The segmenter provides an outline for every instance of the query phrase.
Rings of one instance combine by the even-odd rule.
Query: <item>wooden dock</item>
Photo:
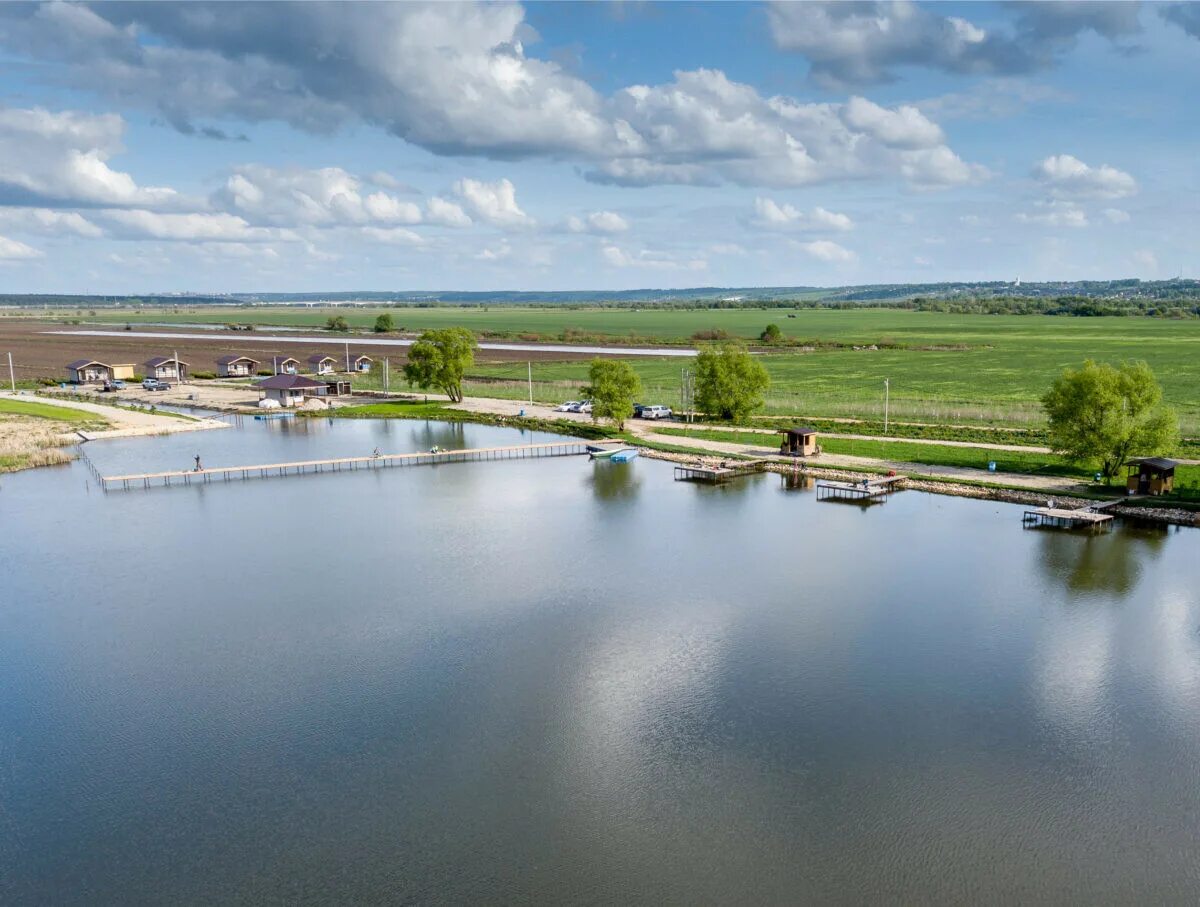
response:
[[[1075,510],[1068,510],[1057,508],[1043,507],[1024,511],[1023,526],[1037,528],[1086,529],[1092,531],[1100,531],[1112,527],[1114,518],[1111,514],[1098,511],[1092,508],[1086,508]]]
[[[763,467],[761,463],[753,462],[748,462],[730,466],[711,467],[700,465],[675,465],[674,470],[674,480],[679,481],[687,481],[707,483],[720,483],[737,477],[761,472]]]
[[[899,483],[903,481],[902,476],[884,476],[857,482],[817,481],[817,500],[839,500],[863,503],[882,503],[896,490]]]
[[[102,476],[93,468],[94,475],[103,490],[161,487],[243,479],[292,476],[328,472],[370,470],[394,467],[583,455],[598,444],[623,442],[591,442],[580,440],[535,444],[446,451],[334,458],[278,463],[218,467],[110,476]]]

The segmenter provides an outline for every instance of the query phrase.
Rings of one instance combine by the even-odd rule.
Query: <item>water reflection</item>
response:
[[[585,481],[590,483],[597,498],[606,501],[631,500],[637,497],[642,484],[637,463],[614,463],[602,460],[591,462],[591,473]]]
[[[780,488],[785,491],[812,491],[815,487],[816,481],[814,477],[805,473],[795,472],[785,472],[780,474]]]
[[[1141,528],[1133,526],[1123,526],[1116,530],[1100,534],[1086,534],[1055,529],[1033,530],[1038,538],[1038,565],[1047,582],[1060,583],[1073,593],[1094,593],[1123,598],[1134,590],[1145,568],[1157,561],[1168,534],[1157,528]]]

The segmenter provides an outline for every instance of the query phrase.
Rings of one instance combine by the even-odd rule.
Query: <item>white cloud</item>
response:
[[[310,225],[315,226],[372,223],[412,225],[422,221],[420,208],[413,202],[399,199],[382,191],[366,192],[360,178],[338,167],[278,169],[256,164],[239,166],[211,200],[214,206],[246,218],[253,222],[286,226]]]
[[[567,218],[566,227],[569,232],[576,233],[590,233],[602,235],[611,235],[626,232],[629,228],[629,222],[618,213],[610,211],[595,211],[582,218],[574,215]]]
[[[960,17],[940,15],[937,5],[920,5],[909,0],[880,0],[853,3],[810,0],[803,2],[773,3],[768,7],[771,32],[778,47],[802,53],[810,62],[810,74],[817,82],[830,86],[893,81],[898,67],[917,66],[964,74],[1009,74],[1030,72],[1053,65],[1061,53],[1073,46],[1081,32],[1093,31],[1114,42],[1139,31],[1137,4],[1084,2],[1026,4],[1013,5],[1021,10],[1013,27],[990,31]]]
[[[48,235],[72,235],[90,238],[97,238],[103,235],[103,230],[77,212],[54,210],[42,208],[0,208],[0,222],[7,226]]]
[[[501,179],[491,183],[465,178],[456,182],[454,187],[456,194],[463,198],[468,208],[480,219],[495,226],[506,227],[523,227],[532,225],[534,221],[518,206],[515,196],[515,187],[509,179]]]
[[[70,111],[54,112],[43,109],[0,108],[0,203],[56,207],[62,205],[148,206],[158,207],[178,202],[178,194],[168,187],[140,187],[129,174],[111,168],[106,162],[120,151],[125,120],[114,114],[97,115]]]
[[[1061,197],[1114,199],[1133,195],[1137,190],[1137,183],[1130,174],[1105,164],[1093,168],[1070,154],[1060,154],[1043,159],[1033,169],[1033,176],[1055,195]]]
[[[601,254],[606,264],[620,269],[637,268],[659,270],[676,270],[701,271],[707,269],[707,261],[697,258],[677,257],[661,252],[644,249],[632,254],[615,245],[602,247]]]
[[[755,201],[755,212],[750,224],[761,229],[769,230],[846,231],[853,229],[853,221],[848,215],[832,212],[818,206],[806,214],[788,203],[780,203],[765,197],[757,197]]]
[[[112,226],[117,235],[123,238],[146,238],[163,240],[200,242],[209,241],[248,241],[289,240],[297,238],[290,231],[250,226],[243,218],[227,213],[166,213],[137,209],[112,209],[101,212],[100,216]]]
[[[1130,216],[1128,212],[1124,210],[1115,208],[1107,208],[1102,211],[1104,216],[1110,223],[1115,224],[1125,223],[1130,220]]]
[[[0,236],[0,260],[27,260],[42,257],[42,252],[22,242],[2,236]]]
[[[472,222],[471,218],[466,214],[460,205],[439,197],[433,197],[428,200],[426,207],[426,219],[429,224],[458,228],[470,226]]]
[[[414,231],[401,227],[390,227],[386,228],[367,226],[360,229],[363,235],[378,242],[397,245],[420,246],[425,244],[425,239]]]
[[[1060,201],[1052,201],[1038,205],[1038,210],[1031,212],[1021,212],[1016,215],[1017,222],[1057,227],[1083,228],[1089,226],[1090,222],[1085,211],[1073,203]]]
[[[794,242],[796,248],[813,258],[821,261],[833,263],[847,263],[855,260],[857,256],[854,252],[834,242],[826,240],[818,240],[810,242]]]
[[[191,6],[167,4],[103,4],[92,7],[46,6],[33,16],[15,17],[0,35],[14,53],[54,59],[83,86],[162,113],[182,130],[195,133],[192,118],[206,116],[255,122],[281,120],[306,131],[328,132],[355,121],[370,122],[436,154],[579,160],[594,181],[633,186],[657,184],[791,186],[864,178],[901,178],[923,187],[961,184],[987,175],[947,148],[939,126],[913,106],[885,107],[858,97],[844,103],[809,103],[784,95],[768,97],[712,68],[678,72],[665,84],[627,86],[606,97],[556,63],[527,57],[522,43],[530,31],[517,4],[379,4],[333,5],[313,2],[287,7],[287,30],[280,30],[280,9],[270,4],[244,4],[235,15],[197,15]],[[947,26],[961,44],[975,46],[975,30],[953,22]],[[517,227],[523,220],[510,211],[504,224]],[[385,173],[377,184],[386,190],[391,177]]]
[[[939,126],[930,120],[916,107],[903,105],[894,109],[885,108],[856,95],[848,100],[842,110],[842,120],[854,131],[873,136],[888,146],[896,148],[929,148],[944,144],[944,135]]]

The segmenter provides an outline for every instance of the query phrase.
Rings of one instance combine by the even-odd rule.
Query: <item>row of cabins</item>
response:
[[[87,359],[80,359],[67,364],[68,380],[76,384],[104,384],[119,380],[132,380],[135,376],[135,366],[131,364],[113,364]],[[144,362],[145,376],[162,380],[182,381],[186,379],[190,368],[189,364],[174,357],[154,357]],[[217,359],[218,376],[231,378],[252,377],[259,371],[260,361],[244,355],[228,355]],[[336,373],[339,360],[333,356],[317,354],[308,358],[307,363],[316,375],[328,375]],[[300,361],[292,357],[272,360],[276,374],[299,375]],[[362,374],[370,372],[374,361],[371,356],[361,355],[350,359],[350,371]]]

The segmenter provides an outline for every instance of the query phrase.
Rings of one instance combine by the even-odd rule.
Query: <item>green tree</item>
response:
[[[777,324],[769,323],[760,335],[760,340],[765,343],[776,343],[783,339],[783,333]]]
[[[477,344],[473,334],[467,328],[455,327],[424,332],[409,349],[407,362],[404,368],[404,375],[410,385],[416,385],[424,389],[435,387],[444,392],[452,402],[461,402],[463,398],[462,383],[465,372],[474,364],[474,354]]]
[[[695,390],[695,403],[700,410],[708,415],[734,421],[741,421],[764,404],[764,394],[770,383],[769,376],[764,366],[752,356],[741,342],[729,342],[707,347],[700,352],[696,361]]]
[[[1049,421],[1052,450],[1077,463],[1098,464],[1107,483],[1132,456],[1151,456],[1169,452],[1179,441],[1178,419],[1174,411],[1163,404],[1161,386],[1145,361],[1124,362],[1120,368],[1087,360],[1081,369],[1065,369],[1041,400]]]
[[[386,333],[394,330],[394,324],[393,319],[390,313],[382,313],[376,318],[373,330],[377,333]]]
[[[625,421],[632,416],[634,403],[643,392],[640,378],[629,363],[618,360],[596,358],[592,360],[589,370],[590,387],[585,389],[593,404],[592,419],[610,418],[617,430],[623,430]]]
[[[324,328],[330,331],[345,332],[349,332],[349,324],[344,316],[339,315],[328,317]]]

